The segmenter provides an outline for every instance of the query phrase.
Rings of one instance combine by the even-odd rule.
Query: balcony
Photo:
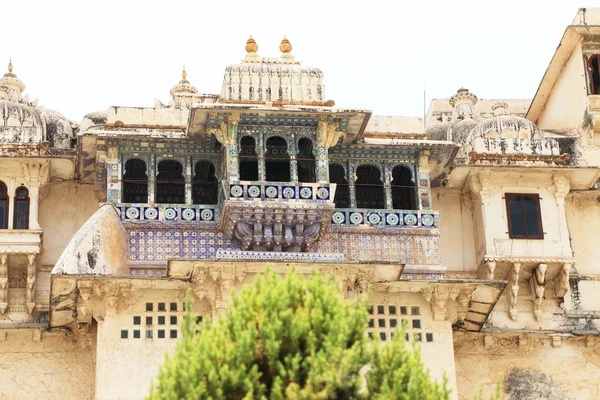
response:
[[[0,232],[0,254],[39,254],[42,240],[42,230],[1,229]]]

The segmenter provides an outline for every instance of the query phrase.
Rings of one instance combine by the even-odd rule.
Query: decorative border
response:
[[[219,249],[216,253],[215,258],[219,260],[243,260],[247,261],[264,260],[293,261],[344,261],[345,257],[344,254],[338,253],[328,253],[292,252],[255,251],[231,250],[227,250]]]
[[[157,222],[198,223],[206,223],[215,224],[220,221],[220,209],[218,205],[190,205],[168,204],[158,204],[154,205],[148,204],[118,204],[117,207],[120,211],[121,220],[124,222]]]
[[[394,227],[417,228],[437,228],[439,224],[440,215],[438,211],[416,210],[392,210],[370,209],[344,209],[336,208],[332,216],[331,221],[332,227],[341,226],[358,226],[363,225],[377,227]]]
[[[335,190],[332,190],[334,185],[326,183],[292,183],[288,182],[284,183],[268,182],[247,182],[223,181],[223,188],[225,192],[225,198],[231,200],[272,200],[295,201],[313,201],[332,202]]]

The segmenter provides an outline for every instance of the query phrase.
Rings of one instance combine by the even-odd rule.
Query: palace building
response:
[[[205,319],[214,319],[227,310],[231,290],[247,285],[270,264],[283,275],[293,267],[301,273],[333,274],[344,298],[351,301],[371,291],[368,334],[382,341],[391,341],[397,327],[404,325],[409,342],[419,342],[424,360],[436,380],[446,375],[455,399],[470,399],[481,384],[489,394],[501,378],[506,399],[600,399],[600,246],[600,9],[580,9],[565,33],[532,100],[482,99],[463,87],[447,99],[433,99],[425,118],[373,115],[369,109],[337,107],[326,91],[324,72],[296,61],[289,39],[282,39],[278,56],[267,59],[250,36],[242,61],[225,67],[221,94],[202,94],[188,79],[184,68],[181,80],[170,89],[171,102],[152,107],[114,107],[85,115],[79,124],[30,100],[12,62],[0,81],[0,399],[144,399],[165,355],[179,339],[187,290],[195,296],[194,311]]]

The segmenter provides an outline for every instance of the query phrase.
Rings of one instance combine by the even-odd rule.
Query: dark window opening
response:
[[[240,180],[247,181],[258,181],[259,179],[258,157],[256,151],[256,143],[254,138],[250,136],[243,136],[240,142],[239,163],[239,170]]]
[[[193,178],[192,189],[192,196],[193,204],[218,204],[218,182],[215,173],[215,168],[212,162],[208,161],[200,161],[195,164],[194,170],[195,174]]]
[[[402,166],[395,166],[392,171],[392,180],[391,184],[392,204],[394,209],[411,210],[416,209],[415,204],[415,183],[412,172],[409,168]]]
[[[595,95],[600,94],[600,55],[594,55],[589,58],[588,63],[588,67],[589,87],[590,93]]]
[[[507,194],[505,196],[507,208],[509,234],[509,238],[513,239],[543,239],[543,232],[539,199],[539,195],[535,194]]]
[[[28,189],[24,187],[20,187],[16,189],[15,194],[14,216],[13,227],[15,229],[29,229],[29,208],[30,202]]]
[[[349,185],[347,180],[345,176],[345,171],[342,165],[338,164],[330,164],[329,169],[329,177],[330,183],[335,183],[336,185],[334,200],[335,206],[337,208],[346,208],[350,207],[350,194]]]
[[[155,202],[158,203],[181,204],[185,204],[185,180],[183,174],[183,168],[180,162],[172,160],[164,160],[158,163],[158,173],[156,177],[156,187]]]
[[[298,142],[298,152],[297,156],[298,176],[298,182],[316,182],[316,166],[315,157],[313,153],[313,145],[312,141],[306,138],[301,138]]]
[[[287,143],[283,138],[276,136],[269,138],[266,142],[265,161],[266,181],[275,182],[289,182],[291,179],[290,168],[290,164],[288,152]]]
[[[384,186],[381,177],[381,173],[378,167],[370,165],[361,165],[356,170],[356,174],[357,178],[355,182],[355,187],[357,207],[362,208],[382,209],[385,208],[384,195]]]
[[[8,191],[6,185],[0,181],[0,229],[8,229],[8,216],[9,204]]]
[[[147,167],[145,162],[139,159],[130,159],[125,164],[125,170],[123,176],[123,190],[122,201],[126,203],[148,203],[148,184]]]

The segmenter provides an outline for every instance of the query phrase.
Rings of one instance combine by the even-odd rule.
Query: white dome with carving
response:
[[[226,103],[261,103],[270,102],[278,104],[319,105],[333,106],[332,100],[326,101],[323,79],[323,72],[318,68],[302,66],[290,53],[292,46],[285,37],[282,41],[280,47],[282,54],[280,58],[262,58],[257,53],[258,47],[251,36],[246,45],[247,55],[241,63],[231,65],[226,68],[219,102]]]
[[[172,87],[170,91],[170,95],[172,96],[173,100],[177,106],[190,106],[194,100],[195,96],[198,92],[195,86],[190,83],[187,79],[187,73],[184,66],[182,73],[182,80]]]
[[[37,100],[30,103],[28,96],[22,97],[25,86],[12,71],[13,67],[11,62],[8,67],[9,71],[0,80],[0,145],[14,145],[37,146],[44,144],[51,148],[67,149],[72,148],[72,141],[75,137],[77,126],[59,113],[37,106]]]

